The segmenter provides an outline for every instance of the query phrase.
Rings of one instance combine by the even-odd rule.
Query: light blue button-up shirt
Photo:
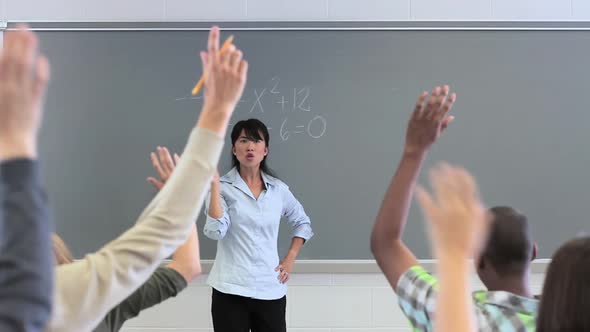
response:
[[[210,218],[209,213],[210,196],[207,200],[205,212],[207,217],[204,233],[207,237],[218,241],[216,258],[208,279],[208,284],[220,292],[258,299],[269,300],[279,299],[286,295],[287,286],[278,281],[279,272],[274,270],[279,264],[277,242],[281,217],[285,217],[293,229],[292,237],[300,237],[308,241],[313,235],[309,218],[301,205],[282,181],[263,173],[262,176],[266,189],[262,191],[257,200],[235,167],[220,179],[223,215],[220,219]]]

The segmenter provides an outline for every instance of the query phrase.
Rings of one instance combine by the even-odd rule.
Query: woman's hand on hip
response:
[[[279,272],[278,279],[280,283],[284,284],[290,279],[290,275],[292,271],[295,260],[294,258],[287,257],[283,259],[282,259],[279,264],[275,269],[275,271]]]

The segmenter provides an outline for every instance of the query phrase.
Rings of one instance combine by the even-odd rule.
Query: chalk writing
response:
[[[259,118],[266,124],[269,131],[274,127],[278,128],[280,140],[277,142],[282,142],[299,137],[305,137],[313,139],[318,139],[326,135],[328,126],[326,117],[322,114],[318,114],[318,109],[312,107],[313,90],[311,86],[295,86],[288,81],[284,81],[278,76],[274,76],[264,85],[246,89],[236,107],[230,128],[235,123],[237,118]],[[187,96],[174,99],[175,102],[195,101],[202,103],[204,97],[200,96]]]

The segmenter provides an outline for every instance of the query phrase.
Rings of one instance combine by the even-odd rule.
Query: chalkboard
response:
[[[271,132],[269,164],[299,199],[312,220],[315,236],[302,250],[300,259],[370,259],[369,239],[373,221],[402,151],[407,120],[419,93],[438,84],[450,84],[459,97],[453,112],[457,119],[432,149],[424,170],[440,159],[464,165],[478,177],[483,195],[488,205],[512,205],[528,216],[542,257],[549,257],[560,243],[588,228],[589,175],[590,109],[585,101],[590,87],[590,31],[405,29],[378,30],[238,29],[224,32],[222,38],[232,33],[251,66],[246,90],[232,121],[254,117],[266,122]],[[155,192],[144,179],[153,174],[148,154],[160,144],[180,153],[203,101],[188,94],[201,73],[199,51],[205,49],[207,30],[145,30],[101,31],[39,31],[42,49],[51,60],[52,74],[40,147],[45,179],[56,219],[57,229],[78,256],[97,249],[130,227]],[[403,238],[420,259],[431,257],[421,213],[413,206]],[[216,243],[202,236],[203,215],[198,221],[203,258],[214,258]],[[279,243],[282,254],[289,245],[289,226],[285,222]],[[230,141],[219,165],[222,174],[230,169]]]

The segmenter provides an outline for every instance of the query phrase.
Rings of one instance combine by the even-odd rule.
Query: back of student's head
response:
[[[489,212],[492,218],[489,237],[479,259],[478,271],[482,280],[485,284],[487,276],[481,274],[489,274],[488,272],[493,271],[494,277],[501,278],[522,276],[528,269],[534,253],[534,243],[531,236],[526,216],[520,213],[511,207],[503,206],[490,208]]]
[[[590,316],[589,312],[590,304],[590,236],[571,240],[559,248],[553,257],[546,274],[537,321],[537,332],[560,331],[590,331]]]
[[[72,255],[64,241],[56,234],[52,232],[52,247],[55,259],[56,266],[57,265],[72,263],[74,260],[73,255]]]

